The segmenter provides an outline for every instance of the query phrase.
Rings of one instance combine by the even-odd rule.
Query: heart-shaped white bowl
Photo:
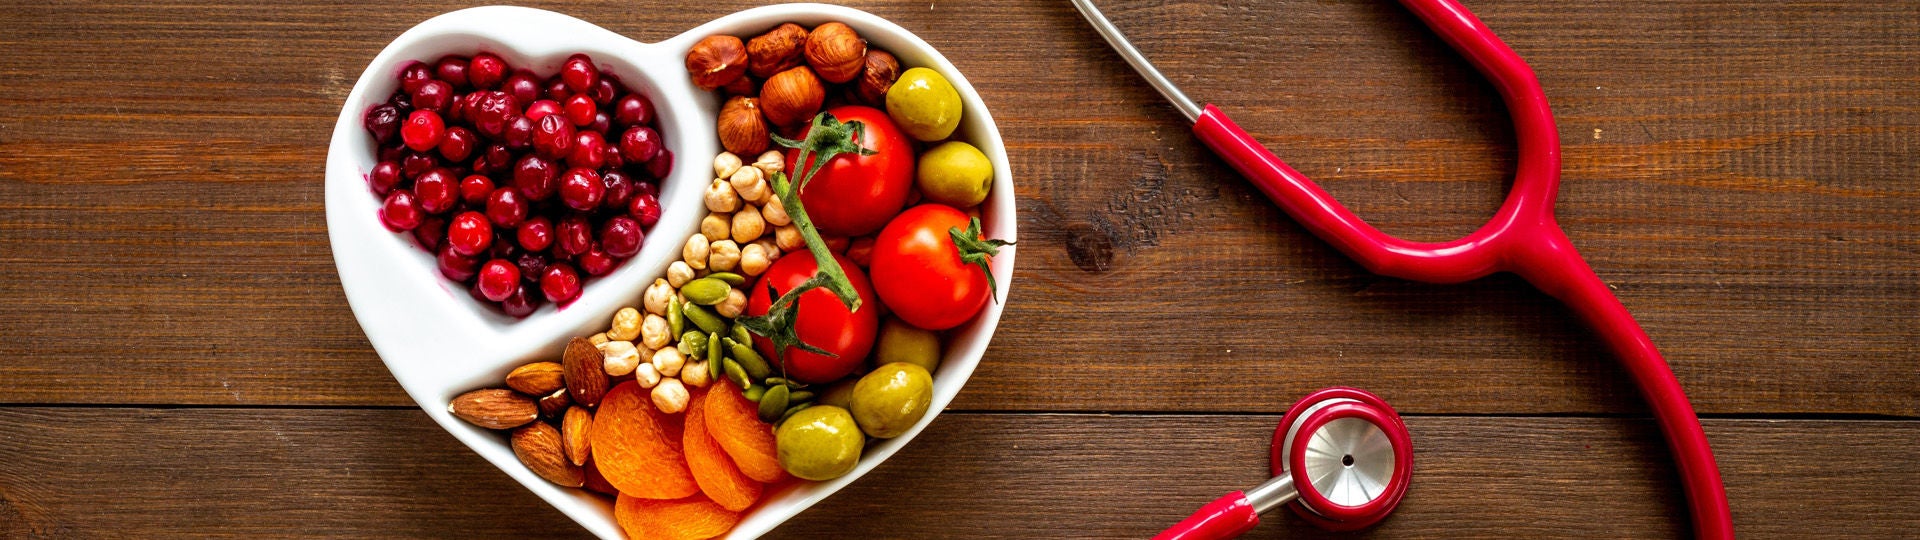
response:
[[[984,229],[990,236],[1014,241],[1016,228],[1012,178],[1000,133],[975,90],[953,65],[925,42],[895,24],[860,10],[823,4],[783,4],[735,12],[660,43],[642,44],[581,20],[548,11],[514,7],[473,8],[439,15],[403,33],[378,55],[356,83],[337,122],[327,160],[326,206],[329,234],[342,285],[352,309],[376,351],[414,401],[458,439],[601,538],[622,537],[606,498],[551,484],[521,465],[503,435],[456,420],[445,406],[456,395],[476,388],[499,387],[507,371],[529,361],[556,359],[567,339],[601,331],[619,307],[637,304],[641,291],[679,256],[680,246],[704,214],[701,197],[719,147],[715,130],[717,96],[694,87],[684,68],[685,53],[701,38],[715,33],[751,37],[788,21],[811,27],[831,20],[848,24],[873,45],[894,53],[904,66],[933,68],[953,83],[964,101],[963,120],[954,138],[974,143],[994,162],[994,186],[983,208]],[[660,191],[665,215],[649,233],[643,251],[614,273],[589,283],[579,300],[564,309],[547,306],[524,320],[516,320],[478,304],[459,286],[439,276],[432,256],[417,246],[409,234],[390,233],[378,221],[379,201],[369,190],[365,177],[375,163],[374,143],[362,127],[362,115],[397,89],[396,73],[413,61],[430,62],[446,54],[470,55],[480,51],[497,53],[513,66],[551,75],[568,55],[583,52],[657,104],[660,128],[677,164]],[[973,321],[947,333],[945,356],[935,375],[932,411],[903,436],[870,444],[854,472],[829,482],[804,483],[767,495],[731,533],[730,538],[756,538],[873,469],[917,435],[956,396],[983,356],[1010,292],[1015,248],[1010,245],[991,261],[1000,301],[988,305]]]

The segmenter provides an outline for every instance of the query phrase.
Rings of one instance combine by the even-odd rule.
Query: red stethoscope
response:
[[[1194,134],[1294,219],[1375,274],[1431,283],[1460,283],[1500,272],[1513,272],[1567,305],[1611,348],[1645,397],[1676,461],[1698,538],[1732,539],[1733,529],[1724,488],[1705,434],[1677,379],[1645,332],[1572,246],[1552,214],[1561,172],[1559,138],[1547,100],[1531,68],[1467,9],[1454,0],[1399,0],[1495,85],[1513,116],[1519,152],[1516,179],[1502,206],[1488,223],[1462,239],[1439,243],[1411,242],[1384,233],[1365,223],[1310,180],[1281,161],[1212,105],[1198,106],[1155,69],[1088,0],[1072,1],[1115,50],[1194,124]],[[1391,408],[1370,393],[1338,388],[1317,392],[1290,409],[1274,439],[1273,480],[1247,492],[1228,495],[1162,535],[1166,538],[1228,538],[1250,529],[1260,512],[1295,501],[1298,515],[1324,528],[1341,531],[1364,527],[1383,519],[1404,496],[1411,473],[1411,446],[1405,428]],[[1367,451],[1341,454],[1338,460],[1320,452],[1340,444]],[[1245,519],[1244,523],[1212,528],[1209,516]]]

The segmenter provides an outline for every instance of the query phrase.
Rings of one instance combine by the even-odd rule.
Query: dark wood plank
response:
[[[293,536],[502,538],[583,536],[579,529],[411,410],[301,410],[33,408],[0,408],[0,525],[0,537],[281,537]],[[1148,416],[955,414],[944,417],[895,459],[779,530],[779,538],[1145,537],[1216,495],[1261,481],[1274,416]],[[1409,417],[1417,449],[1416,486],[1395,516],[1367,535],[1376,537],[1667,537],[1685,532],[1670,471],[1649,422],[1632,419]],[[1741,533],[1753,537],[1900,537],[1920,525],[1920,494],[1895,487],[1920,482],[1913,466],[1920,423],[1880,421],[1747,421],[1709,420]],[[1249,538],[1296,537],[1314,533],[1295,517],[1276,516]]]
[[[408,402],[380,366],[342,302],[326,244],[319,180],[332,117],[363,65],[395,34],[455,3],[221,4],[184,0],[158,3],[4,2],[0,40],[0,262],[0,403],[400,405]],[[1471,7],[1533,64],[1558,110],[1566,160],[1561,221],[1665,350],[1701,411],[1731,414],[1796,412],[1920,415],[1920,375],[1907,367],[1920,345],[1920,211],[1913,140],[1920,127],[1920,21],[1917,2],[1536,2],[1488,0]],[[1024,225],[1017,283],[997,343],[957,407],[1000,410],[1279,411],[1289,396],[1332,383],[1364,384],[1415,413],[1621,413],[1641,410],[1632,388],[1595,342],[1546,299],[1510,277],[1445,288],[1370,277],[1292,224],[1185,134],[1176,115],[1119,62],[1063,2],[996,0],[972,4],[853,2],[918,32],[956,61],[982,92],[1009,141]],[[1511,135],[1498,100],[1463,63],[1392,2],[1165,2],[1110,0],[1102,5],[1194,97],[1219,103],[1272,148],[1386,230],[1423,240],[1471,231],[1497,204],[1512,166]],[[622,2],[537,2],[651,41],[752,3],[734,0],[684,6]]]

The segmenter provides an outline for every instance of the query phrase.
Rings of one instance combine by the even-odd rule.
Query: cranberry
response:
[[[606,165],[605,159],[607,144],[600,132],[590,131],[578,131],[575,137],[575,144],[566,161],[570,166],[585,168],[591,170],[598,170]]]
[[[520,284],[520,271],[518,267],[504,259],[493,259],[485,263],[478,272],[477,288],[486,299],[496,302],[504,301]]]
[[[602,159],[606,168],[613,169],[619,169],[624,167],[626,162],[619,152],[617,144],[609,143],[603,145]]]
[[[417,110],[410,114],[401,129],[402,139],[409,148],[419,152],[424,152],[437,146],[445,135],[446,128],[440,116],[433,111]]]
[[[543,274],[545,268],[549,263],[547,258],[537,253],[522,253],[513,259],[520,271],[521,279],[528,283],[536,283],[539,276]]]
[[[651,123],[654,113],[653,105],[649,99],[638,94],[629,94],[619,100],[614,108],[614,123],[623,126],[638,126]]]
[[[445,82],[436,80],[432,80],[424,83],[417,89],[411,93],[411,103],[420,110],[443,111],[453,100],[453,86]]]
[[[560,101],[564,100],[571,96],[573,93],[560,78],[556,75],[543,83],[544,95],[548,100]]]
[[[391,161],[379,161],[368,174],[369,185],[376,195],[384,197],[401,181],[401,173],[399,165]]]
[[[403,145],[398,144],[391,146],[386,146],[378,148],[378,161],[386,161],[398,163],[410,152]]]
[[[488,219],[494,224],[501,227],[513,227],[522,223],[527,217],[530,211],[529,205],[521,191],[512,187],[504,187],[492,191],[486,199],[485,208]]]
[[[629,162],[636,163],[647,162],[659,154],[662,146],[658,132],[649,127],[637,126],[628,129],[621,137],[619,141],[619,147],[623,158]]]
[[[663,180],[668,177],[671,172],[673,164],[673,155],[671,151],[663,148],[651,159],[647,161],[645,167],[647,171],[653,178]]]
[[[401,89],[409,95],[434,77],[432,69],[424,63],[414,62],[403,69],[400,75]]]
[[[381,104],[370,108],[363,118],[363,126],[373,137],[377,145],[384,146],[396,136],[400,123],[400,115],[397,107],[389,104]]]
[[[546,216],[536,216],[521,222],[516,231],[516,239],[518,244],[528,252],[541,252],[549,248],[553,242],[553,224]]]
[[[555,160],[562,159],[571,152],[574,141],[575,128],[559,115],[549,115],[540,119],[536,123],[532,141],[535,151],[543,158]]]
[[[605,195],[605,185],[597,173],[590,169],[580,167],[576,167],[566,171],[560,178],[559,194],[563,203],[570,208],[585,212],[592,211],[598,208]]]
[[[399,90],[390,96],[386,103],[394,107],[403,117],[412,111],[411,97],[409,93],[403,90]]]
[[[575,125],[583,127],[591,124],[597,111],[597,106],[591,98],[584,94],[577,94],[564,101],[563,111],[569,121]]]
[[[422,220],[421,224],[412,231],[417,242],[429,252],[437,250],[446,236],[447,221],[440,217],[428,217]]]
[[[593,121],[586,128],[601,133],[606,133],[610,131],[611,127],[611,117],[604,112],[596,112]]]
[[[521,158],[514,168],[514,185],[533,202],[542,201],[552,196],[558,186],[558,166],[538,156],[529,154]]]
[[[599,74],[589,57],[584,54],[573,54],[563,64],[559,75],[561,79],[570,90],[576,93],[584,93],[590,91],[599,81]]]
[[[612,103],[617,93],[614,83],[606,75],[602,75],[593,88],[588,91],[588,94],[595,103],[600,106],[604,106]]]
[[[487,147],[473,163],[473,171],[477,173],[492,176],[500,175],[510,171],[514,163],[513,154],[506,146],[499,144],[494,144]]]
[[[384,224],[390,230],[396,232],[409,231],[419,226],[424,216],[417,204],[414,194],[406,189],[395,189],[387,195],[380,214]]]
[[[436,168],[423,174],[416,179],[413,189],[418,207],[429,214],[441,214],[451,210],[458,201],[458,186],[451,173],[443,168]]]
[[[482,134],[495,139],[499,139],[507,123],[517,110],[513,97],[502,91],[476,92],[479,96],[468,109],[467,114],[475,128]]]
[[[641,225],[647,229],[657,223],[661,216],[661,207],[656,194],[642,191],[633,196],[628,208],[629,214]]]
[[[495,188],[491,178],[483,175],[475,174],[465,177],[460,184],[460,192],[462,201],[470,205],[479,205],[484,204]]]
[[[438,166],[438,161],[429,154],[411,152],[401,159],[401,170],[404,178],[413,179]]]
[[[490,243],[490,247],[487,253],[487,258],[498,259],[505,259],[513,257],[520,253],[512,233],[502,229],[496,229],[496,233]]]
[[[650,181],[636,181],[636,187],[637,193],[644,193],[653,196],[657,199],[659,195],[659,191],[657,183]]]
[[[506,77],[508,67],[505,61],[496,55],[482,52],[473,57],[469,62],[467,75],[470,83],[477,88],[490,90],[496,88]]]
[[[469,65],[468,58],[450,55],[441,58],[435,65],[434,69],[436,78],[458,87],[468,86],[469,81],[467,73]]]
[[[610,273],[617,268],[621,260],[613,257],[598,247],[580,255],[577,261],[581,269],[591,276],[602,276]]]
[[[557,258],[569,258],[587,251],[592,247],[592,233],[590,225],[584,217],[577,215],[573,215],[562,219],[556,227],[555,233],[555,249]]]
[[[467,161],[474,151],[478,138],[472,131],[464,127],[453,127],[448,129],[446,135],[438,146],[440,154],[448,161],[458,163]]]
[[[531,103],[541,98],[541,81],[530,72],[521,70],[516,72],[506,80],[501,89],[514,97],[517,103]]]
[[[534,124],[532,120],[525,116],[515,116],[506,124],[502,134],[502,141],[510,148],[516,150],[524,150],[531,145],[532,135]]]
[[[503,312],[510,316],[518,318],[523,318],[533,313],[539,306],[539,301],[529,293],[525,287],[515,289],[507,298],[501,301],[500,305]]]
[[[609,255],[623,259],[637,255],[644,240],[644,234],[639,223],[632,219],[624,216],[616,216],[608,219],[602,226],[600,233],[600,243]]]
[[[467,211],[454,217],[448,226],[448,239],[450,245],[456,253],[465,256],[477,256],[486,252],[491,245],[493,238],[492,226],[481,212]]]
[[[479,263],[478,259],[458,254],[453,249],[451,243],[441,247],[436,256],[437,266],[442,275],[454,281],[463,282],[474,277]]]
[[[624,173],[617,170],[611,170],[602,175],[602,179],[605,186],[606,192],[603,202],[603,207],[619,210],[626,208],[629,202],[636,191],[632,180]]]
[[[552,100],[538,100],[531,103],[527,108],[524,115],[531,120],[536,121],[553,114],[559,114],[564,110],[560,103]]]
[[[557,262],[548,266],[545,270],[540,281],[541,290],[547,299],[561,305],[568,303],[577,298],[581,292],[580,277],[573,267],[563,262]]]

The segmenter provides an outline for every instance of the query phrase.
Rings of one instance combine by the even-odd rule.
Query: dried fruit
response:
[[[654,540],[700,540],[724,535],[740,521],[740,514],[721,507],[706,497],[698,495],[678,500],[654,500],[630,496],[623,493],[617,497],[614,510],[615,519],[630,538]]]
[[[694,393],[687,410],[683,441],[683,447],[692,473],[702,492],[723,508],[734,511],[740,511],[752,505],[761,494],[763,487],[760,483],[744,475],[734,461],[712,437],[707,430],[703,404],[705,393]]]
[[[804,47],[806,61],[822,79],[836,84],[848,82],[858,75],[864,66],[867,48],[866,43],[853,29],[841,22],[828,22],[817,27],[809,34]]]
[[[600,472],[596,463],[590,458],[583,467],[585,479],[583,488],[607,495],[618,495],[618,490],[610,484]]]
[[[785,23],[762,35],[754,38],[746,42],[747,53],[749,58],[749,72],[755,76],[763,79],[802,64],[802,52],[808,33],[803,27],[793,23]]]
[[[761,89],[760,100],[761,109],[767,120],[780,127],[791,127],[810,120],[819,112],[825,97],[825,89],[811,69],[801,66],[782,71],[767,80]]]
[[[468,422],[487,429],[503,430],[515,428],[532,422],[538,418],[539,408],[533,399],[507,389],[481,389],[468,392],[453,399],[448,406],[448,412]]]
[[[649,499],[679,499],[698,493],[699,489],[689,469],[682,450],[682,430],[678,419],[658,411],[645,393],[636,383],[628,382],[617,386],[607,393],[596,414],[589,435],[592,457],[607,480],[623,494]]]
[[[563,451],[568,461],[575,465],[584,465],[590,456],[590,444],[589,435],[593,416],[591,412],[581,407],[575,406],[569,408],[562,419],[560,430]]]
[[[505,383],[511,388],[524,394],[535,396],[544,396],[564,387],[561,364],[553,362],[536,362],[521,366],[511,371],[505,378]]]
[[[724,148],[733,153],[757,153],[765,150],[770,143],[766,123],[757,98],[737,96],[727,100],[718,117],[717,124],[718,134]]]
[[[747,399],[733,384],[715,384],[703,401],[703,413],[710,436],[730,455],[743,474],[755,480],[768,483],[779,482],[788,475],[778,462],[775,437],[771,426],[758,420],[758,405]]]
[[[727,35],[715,35],[704,38],[691,48],[686,59],[686,67],[695,84],[704,90],[712,90],[733,83],[745,74],[748,60],[745,45],[739,38]]]
[[[577,465],[568,462],[562,451],[562,437],[560,431],[546,423],[536,422],[513,431],[511,438],[511,446],[514,453],[524,465],[541,477],[558,485],[569,487],[581,487],[585,481],[584,471]]]
[[[607,390],[609,380],[603,366],[604,360],[603,354],[585,338],[576,337],[569,342],[563,353],[562,362],[564,383],[572,399],[573,403],[588,407],[596,407]]]

